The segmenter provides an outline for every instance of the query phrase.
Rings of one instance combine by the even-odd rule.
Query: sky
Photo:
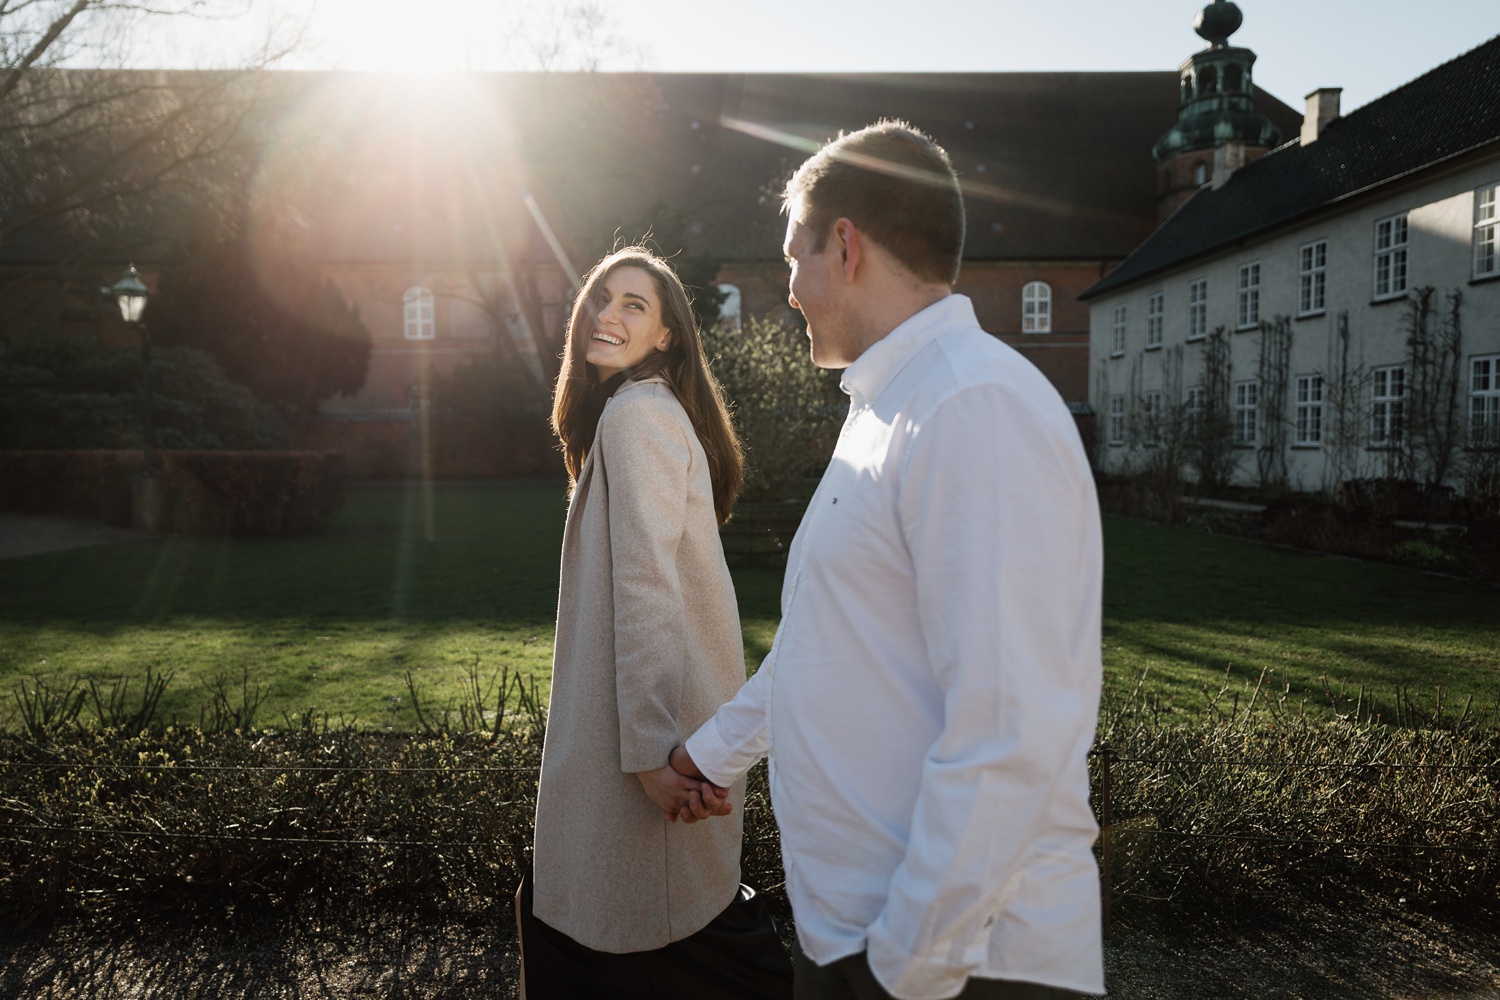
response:
[[[1191,30],[1199,4],[1188,0],[788,0],[594,0],[607,19],[597,50],[601,69],[716,72],[810,72],[1172,70],[1204,43]],[[1239,0],[1245,23],[1232,42],[1255,50],[1257,85],[1300,110],[1305,94],[1318,87],[1342,87],[1346,113],[1500,33],[1500,0]],[[317,0],[275,0],[286,17],[307,23],[307,43],[286,64],[293,67],[416,71],[525,68],[536,58],[515,41],[514,25],[523,17],[532,25],[558,22],[557,12],[580,0]],[[151,59],[165,65],[191,65],[203,44],[178,38]]]

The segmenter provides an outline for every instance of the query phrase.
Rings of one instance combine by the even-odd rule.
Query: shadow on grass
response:
[[[1399,567],[1273,549],[1231,538],[1107,517],[1104,658],[1112,687],[1129,690],[1143,670],[1151,670],[1150,689],[1182,706],[1195,707],[1226,683],[1245,697],[1265,670],[1270,688],[1278,693],[1290,682],[1293,700],[1328,703],[1323,681],[1355,700],[1362,684],[1378,711],[1392,711],[1397,688],[1431,691],[1441,685],[1460,703],[1471,693],[1480,704],[1491,705],[1500,697],[1500,592],[1489,586],[1446,579]]]

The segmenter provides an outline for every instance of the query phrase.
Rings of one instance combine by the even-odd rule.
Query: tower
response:
[[[1243,15],[1233,0],[1213,0],[1195,16],[1194,29],[1209,45],[1188,58],[1180,67],[1180,102],[1177,122],[1152,147],[1158,175],[1158,219],[1165,219],[1203,185],[1221,186],[1236,169],[1258,158],[1282,140],[1276,125],[1255,110],[1252,70],[1256,57],[1252,50],[1228,45],[1228,38],[1242,25]]]

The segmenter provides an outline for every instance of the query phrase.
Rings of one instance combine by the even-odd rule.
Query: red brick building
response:
[[[435,466],[432,446],[398,455],[425,440],[419,426],[435,378],[479,357],[526,370],[542,385],[556,365],[574,275],[619,240],[636,240],[650,230],[657,247],[733,286],[740,316],[771,315],[797,321],[787,304],[778,191],[790,171],[828,138],[885,117],[903,118],[932,135],[951,155],[964,187],[969,226],[959,290],[973,298],[981,324],[1031,358],[1082,413],[1088,400],[1088,312],[1076,296],[1129,254],[1155,228],[1163,195],[1151,146],[1178,119],[1180,74],[1168,71],[1134,73],[796,74],[486,74],[422,84],[405,77],[337,74],[279,74],[277,111],[259,126],[248,191],[252,212],[300,219],[315,265],[357,306],[374,342],[367,377],[359,394],[325,402],[321,419],[298,432],[305,444],[348,444],[355,470],[393,476]],[[451,463],[452,475],[526,471],[535,463],[519,459]],[[1301,121],[1297,112],[1261,93],[1255,107],[1288,133]]]

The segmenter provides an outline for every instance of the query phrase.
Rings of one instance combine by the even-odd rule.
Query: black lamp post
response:
[[[152,532],[156,531],[160,501],[160,486],[156,464],[154,427],[152,407],[152,366],[150,334],[142,316],[150,293],[132,262],[120,280],[107,290],[118,304],[123,322],[138,328],[142,352],[143,441],[144,468],[136,483],[134,502],[136,526]]]
[[[147,474],[153,473],[155,468],[154,449],[154,426],[152,416],[152,390],[151,345],[149,333],[143,321],[144,310],[150,293],[132,262],[121,279],[109,289],[119,307],[124,322],[138,328],[142,347],[143,434],[145,467]]]

